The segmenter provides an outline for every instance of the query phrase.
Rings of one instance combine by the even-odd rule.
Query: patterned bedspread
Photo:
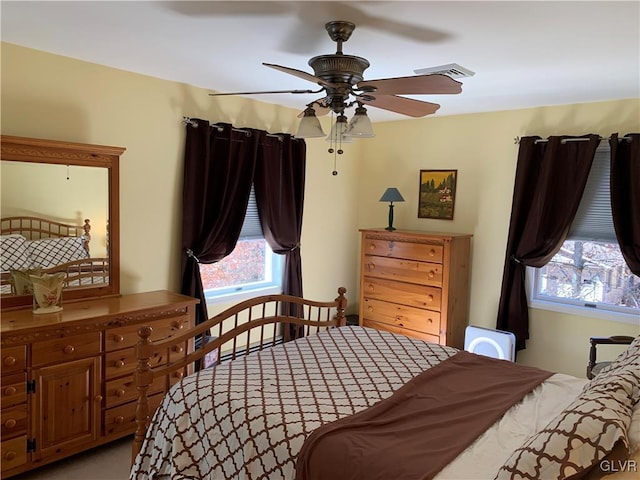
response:
[[[456,353],[456,349],[362,327],[344,327],[326,331],[237,359],[187,377],[171,389],[156,412],[141,451],[131,471],[130,479],[220,479],[294,479],[296,458],[306,437],[319,426],[358,412],[389,396],[413,377]]]

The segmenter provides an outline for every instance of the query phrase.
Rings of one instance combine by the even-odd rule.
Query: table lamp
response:
[[[389,231],[397,230],[393,226],[393,222],[394,216],[393,209],[394,207],[393,202],[404,202],[404,199],[396,187],[388,187],[380,199],[381,202],[389,202],[389,208],[388,225],[385,229]]]

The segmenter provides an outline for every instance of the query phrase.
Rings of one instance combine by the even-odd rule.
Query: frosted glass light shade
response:
[[[353,143],[353,140],[345,135],[345,133],[348,127],[347,118],[344,114],[340,114],[336,119],[336,121],[332,127],[330,134],[327,136],[326,140],[335,143]]]
[[[356,110],[355,114],[348,126],[344,134],[345,137],[370,138],[375,137],[371,122],[366,113],[366,109],[360,105]]]
[[[304,112],[304,115],[300,122],[297,132],[295,136],[298,138],[310,138],[326,136],[318,119],[315,114],[315,110],[311,107],[307,107]]]

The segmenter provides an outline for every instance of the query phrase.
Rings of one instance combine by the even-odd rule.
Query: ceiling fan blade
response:
[[[292,68],[263,62],[263,65],[270,67],[275,69],[298,77],[312,82],[321,85],[336,88],[340,86],[338,85],[328,82],[327,82],[320,78],[303,71]]]
[[[300,94],[304,94],[319,93],[322,89],[320,90],[284,90],[262,91],[238,92],[209,93],[208,96],[221,96],[242,95],[265,94],[280,94],[285,93]]]
[[[389,95],[398,94],[457,94],[462,92],[462,84],[446,75],[440,74],[429,74],[423,75],[392,78],[363,81],[357,84],[359,89],[364,89],[372,87],[377,88],[373,94]]]
[[[397,113],[413,117],[422,117],[434,113],[440,108],[439,104],[432,103],[393,95],[380,95],[376,94],[374,99],[368,99],[361,97],[357,100],[368,105]]]

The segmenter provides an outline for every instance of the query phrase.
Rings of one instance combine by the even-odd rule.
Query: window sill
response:
[[[551,311],[585,317],[595,318],[603,320],[612,321],[636,325],[640,325],[640,315],[628,314],[609,310],[594,308],[577,306],[539,300],[529,300],[529,308]]]
[[[263,295],[278,294],[282,293],[282,287],[275,285],[271,285],[262,287],[215,295],[209,294],[205,294],[207,304],[231,303],[235,303],[252,298]]]

